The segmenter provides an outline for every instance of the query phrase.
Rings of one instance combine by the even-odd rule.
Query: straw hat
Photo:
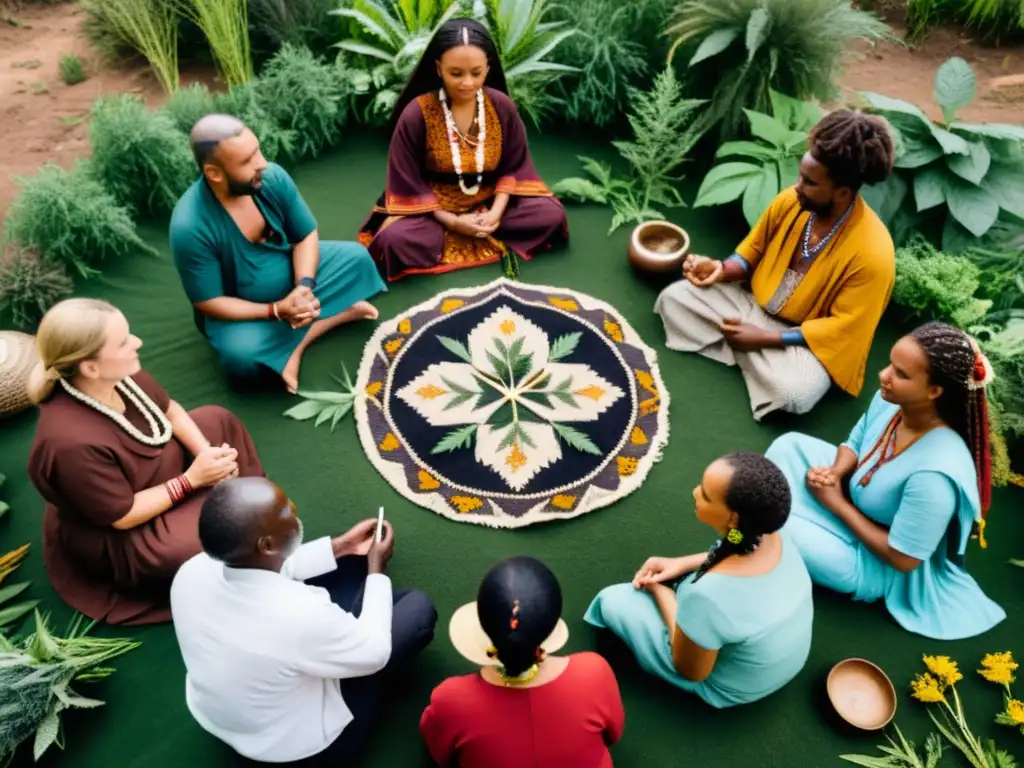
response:
[[[481,582],[476,601],[468,603],[455,611],[449,624],[449,635],[454,648],[469,661],[481,666],[502,666],[502,660],[488,656],[488,648],[506,649],[518,646],[520,650],[539,648],[546,654],[555,653],[565,645],[569,636],[568,627],[561,617],[562,599],[560,587],[554,574],[542,563],[531,557],[515,557],[500,562],[491,569]]]

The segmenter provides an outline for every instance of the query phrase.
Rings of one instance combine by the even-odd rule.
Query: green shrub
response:
[[[187,139],[165,112],[148,110],[141,97],[126,94],[104,95],[94,103],[89,128],[93,173],[118,202],[141,214],[169,212],[183,193],[196,178],[197,173]]]
[[[627,180],[614,177],[609,166],[582,156],[583,168],[592,178],[573,177],[560,180],[553,187],[554,193],[565,198],[612,205],[613,217],[609,234],[629,221],[638,224],[648,220],[665,218],[653,205],[680,207],[684,205],[676,186],[682,177],[674,175],[702,134],[695,127],[697,115],[704,102],[700,100],[683,99],[680,84],[672,70],[668,69],[657,76],[651,90],[644,92],[630,89],[631,112],[628,118],[634,134],[634,141],[616,141],[612,143],[631,168],[631,175]]]
[[[572,122],[601,127],[613,122],[624,114],[628,106],[628,89],[649,71],[647,48],[638,40],[650,2],[623,3],[619,0],[577,0],[564,2],[553,8],[554,17],[567,23],[577,33],[562,42],[556,54],[557,61],[577,68],[578,72],[568,73],[557,82],[557,89],[565,105],[565,116]]]
[[[996,377],[989,388],[989,400],[994,405],[995,415],[994,420],[1002,434],[1024,439],[1024,311],[1012,310],[1004,313],[994,313],[985,319],[984,323],[971,329],[994,368]]]
[[[243,85],[232,88],[228,93],[215,97],[215,111],[232,115],[240,119],[252,130],[259,140],[262,153],[267,160],[274,161],[286,156],[295,154],[299,139],[295,131],[281,126],[268,114],[264,108],[259,90],[259,80],[253,80]]]
[[[165,102],[162,109],[182,133],[188,135],[197,121],[205,115],[214,113],[216,109],[216,101],[214,96],[203,83],[193,83],[188,86],[177,91]]]
[[[1020,234],[1024,210],[1024,126],[1002,124],[967,124],[955,119],[956,112],[974,100],[976,88],[975,74],[964,59],[950,58],[937,70],[934,86],[935,98],[942,110],[943,121],[935,123],[913,104],[876,93],[862,94],[874,110],[886,117],[898,133],[900,150],[895,161],[896,170],[885,184],[865,193],[865,198],[892,228],[899,241],[905,239],[906,233],[933,225],[941,234],[941,250],[955,254],[977,245],[1001,219]]]
[[[963,23],[980,32],[982,37],[988,39],[998,39],[1018,35],[1024,27],[1024,4],[1019,0],[907,0],[907,17],[908,37],[915,42],[921,41],[932,27],[950,22]]]
[[[61,77],[64,83],[68,85],[75,85],[86,80],[87,78],[83,62],[77,55],[71,54],[66,54],[61,56],[59,63]]]
[[[328,14],[339,6],[339,0],[247,0],[254,52],[259,47],[274,53],[286,44],[309,47],[314,53],[325,54],[337,37],[338,30],[337,25],[328,23]]]
[[[80,0],[80,4],[87,15],[85,29],[107,58],[114,58],[125,46],[145,57],[165,92],[169,94],[177,90],[179,83],[178,58],[178,34],[180,21],[171,0]]]
[[[0,311],[9,315],[16,326],[25,329],[34,327],[49,308],[62,299],[70,295],[73,289],[73,283],[64,265],[60,263],[43,261],[34,253],[18,246],[10,244],[0,252]]]
[[[753,226],[781,189],[794,185],[798,180],[800,160],[807,150],[809,132],[824,114],[820,107],[770,91],[773,116],[745,109],[754,141],[737,141],[721,144],[714,158],[743,158],[718,164],[707,173],[698,191],[694,207],[720,205],[742,198],[743,213],[749,225]]]
[[[334,65],[314,55],[308,48],[285,44],[263,70],[256,84],[260,103],[269,119],[285,130],[293,132],[295,136],[294,152],[300,156],[315,156],[326,148],[335,144],[340,137],[340,130],[348,116],[348,99],[351,89],[349,76],[339,56]]]
[[[922,239],[916,239],[896,251],[896,279],[892,297],[893,302],[910,310],[912,316],[925,321],[942,320],[966,329],[980,322],[991,308],[991,301],[976,298],[982,275],[981,270],[967,259],[938,251]]]
[[[142,252],[154,253],[138,236],[130,213],[114,199],[91,173],[88,162],[80,162],[71,173],[54,164],[45,164],[35,176],[15,179],[23,188],[8,210],[5,221],[6,234],[15,242],[40,254],[44,259],[62,264],[85,277],[97,274],[96,266],[105,259],[130,256]]]
[[[766,112],[770,109],[769,89],[803,100],[831,101],[840,95],[837,84],[850,44],[858,39],[877,40],[891,38],[890,28],[877,17],[852,7],[849,0],[682,0],[676,6],[674,21],[665,33],[674,40],[669,55],[670,63],[676,54],[684,54],[691,95],[711,98],[712,103],[704,118],[705,128],[720,122],[721,139],[733,138],[743,131],[743,108]]]

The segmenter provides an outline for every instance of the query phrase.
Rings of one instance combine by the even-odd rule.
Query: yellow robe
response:
[[[895,280],[895,248],[888,230],[872,209],[858,196],[847,222],[816,259],[778,315],[781,319],[799,326],[810,349],[838,386],[853,396],[859,395],[863,385],[868,354],[880,319],[889,302]],[[788,188],[779,194],[736,250],[752,267],[751,289],[755,299],[762,308],[766,306],[779,286],[795,252],[799,248],[809,215],[801,209],[794,188]]]

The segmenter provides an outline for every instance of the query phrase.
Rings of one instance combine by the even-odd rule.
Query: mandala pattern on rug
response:
[[[374,466],[405,498],[450,518],[497,527],[520,527],[539,522],[569,518],[608,505],[637,489],[660,456],[668,437],[668,398],[658,372],[656,355],[610,305],[574,291],[513,282],[503,278],[485,286],[447,291],[379,326],[364,352],[356,385],[366,396],[355,399],[355,411],[361,443]]]

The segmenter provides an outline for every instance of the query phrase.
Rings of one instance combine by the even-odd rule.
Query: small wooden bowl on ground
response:
[[[26,409],[32,404],[28,396],[27,386],[29,376],[39,359],[34,337],[28,334],[12,331],[0,331],[0,417],[12,415]]]
[[[829,673],[826,685],[829,698],[836,711],[843,720],[857,728],[864,730],[879,730],[888,725],[895,715],[897,703],[895,690],[890,680],[878,666],[864,659],[850,658],[837,663]]]
[[[628,255],[631,264],[637,271],[660,274],[676,272],[680,274],[683,261],[690,247],[690,237],[684,229],[668,221],[650,221],[638,225],[633,231],[629,242]]]

